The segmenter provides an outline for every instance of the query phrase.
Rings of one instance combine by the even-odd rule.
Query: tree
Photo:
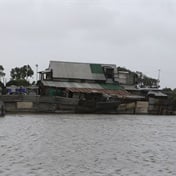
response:
[[[154,87],[158,88],[158,80],[153,78],[151,78],[149,77],[144,75],[142,80],[140,81],[142,81],[142,85],[145,87]]]
[[[1,93],[5,93],[4,92],[5,87],[3,82],[2,80],[2,77],[6,76],[4,75],[6,74],[2,71],[4,71],[4,68],[1,64],[0,66],[0,87]]]
[[[25,65],[26,78],[27,80],[28,77],[32,77],[34,73],[34,72],[30,66],[28,64],[26,67]]]
[[[29,65],[25,65],[22,67],[16,67],[12,69],[10,73],[12,80],[26,80],[29,78],[27,77],[32,77],[34,73],[30,66]]]
[[[154,88],[159,88],[160,87],[159,84],[159,80],[149,77],[145,75],[141,72],[137,72],[139,71],[135,72],[137,73],[137,83],[139,87],[143,88],[147,87]]]
[[[173,90],[170,88],[165,88],[161,90],[163,91],[162,92],[168,96],[168,103],[169,107],[173,108],[171,109],[175,111],[176,109],[176,89],[173,89]]]
[[[12,69],[10,73],[12,80],[17,80],[21,79],[20,68],[16,67]]]
[[[125,68],[126,67],[117,67],[117,71],[119,72],[121,71],[128,72],[129,75],[133,75],[134,80],[134,84],[136,83],[139,87],[143,88],[147,87],[158,88],[159,86],[159,81],[156,79],[149,77],[145,75],[141,72],[138,71],[134,72],[130,70]]]
[[[0,70],[3,71],[4,71],[4,68],[1,64],[0,66]]]
[[[18,80],[11,80],[8,82],[6,84],[7,88],[9,86],[15,85],[16,86],[24,86],[25,87],[30,85],[29,81],[25,80],[26,79],[22,80],[20,79]]]
[[[0,82],[3,80],[1,78],[5,76],[5,75],[4,71],[3,73],[4,69],[2,65],[0,65]],[[2,87],[1,84],[0,87]],[[2,82],[2,84],[3,84],[3,83]]]

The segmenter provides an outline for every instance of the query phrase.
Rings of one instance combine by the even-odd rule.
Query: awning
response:
[[[102,89],[98,89],[82,88],[67,88],[67,90],[71,91],[69,92],[78,93],[98,93],[105,94],[113,96],[117,96],[123,98],[121,97],[126,97],[130,95],[131,94],[124,90],[112,90]]]
[[[148,94],[148,96],[163,97],[167,97],[168,96],[160,91],[149,91]]]
[[[85,88],[98,89],[102,89],[102,88],[99,84],[95,83],[83,83],[71,82],[67,82],[51,81],[42,81],[42,84],[45,86],[49,87],[64,88]]]
[[[45,86],[50,87],[61,88],[65,88],[71,92],[76,93],[98,93],[105,94],[113,96],[123,97],[127,97],[127,96],[131,95],[131,94],[117,85],[113,84],[106,84],[90,83],[86,83],[68,82],[50,81],[42,81],[42,84]]]

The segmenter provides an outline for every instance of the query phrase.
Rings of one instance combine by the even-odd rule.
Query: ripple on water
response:
[[[85,176],[89,175],[96,176],[123,176],[128,175],[133,176],[153,175],[158,176],[162,175],[167,176],[176,175],[175,160],[176,162],[176,145],[175,138],[176,118],[173,116],[169,117],[135,116],[128,116],[114,115],[110,116],[106,115],[97,116],[93,115],[62,115],[28,115],[16,116],[10,115],[6,117],[0,125],[0,175],[19,176],[46,176],[50,175],[79,176]]]

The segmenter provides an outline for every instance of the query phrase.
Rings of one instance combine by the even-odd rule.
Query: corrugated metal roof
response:
[[[148,96],[151,96],[152,95],[156,97],[167,97],[167,95],[159,91],[149,91],[148,94]]]
[[[111,95],[117,96],[123,98],[121,97],[126,97],[130,95],[127,91],[123,90],[111,90],[101,89],[97,89],[81,88],[68,88],[69,91],[76,93],[100,93],[109,95],[113,96]]]
[[[80,79],[97,80],[106,80],[104,74],[102,73],[92,73],[90,66],[90,64],[84,63],[78,63],[66,62],[50,61],[50,64],[49,69],[52,69],[53,73],[53,78],[63,78]]]
[[[111,83],[107,84],[109,83],[105,84],[100,84],[103,89],[116,90],[124,90],[121,86],[116,84]]]
[[[46,81],[42,81],[42,84],[45,86],[51,87],[66,88],[71,91],[73,92],[90,93],[101,93],[105,94],[114,95],[121,97],[125,97],[131,94],[127,92],[128,91],[119,88],[117,89],[114,87],[113,91],[112,89],[108,89],[103,88],[100,84],[94,83],[83,83],[67,82],[62,82]],[[112,88],[112,84],[111,87]],[[114,86],[116,86],[115,84]]]
[[[53,87],[73,88],[87,88],[98,89],[102,89],[102,88],[99,84],[93,83],[84,83],[68,82],[63,82],[47,81],[42,81],[42,83],[44,86]]]

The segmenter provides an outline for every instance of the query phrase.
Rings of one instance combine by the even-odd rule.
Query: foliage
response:
[[[0,66],[0,70],[4,71],[4,68],[1,64]]]
[[[28,77],[32,77],[34,73],[30,66],[29,65],[25,65],[22,67],[16,67],[12,69],[10,73],[12,80],[22,80],[26,79],[26,81]]]
[[[28,81],[24,79],[19,79],[17,80],[10,80],[9,83],[8,81],[6,85],[7,87],[12,85],[19,86],[25,86],[23,87],[28,86],[30,85],[29,81]]]
[[[153,78],[151,78],[145,75],[141,72],[135,71],[137,72],[130,71],[132,70],[127,69],[124,67],[117,67],[117,71],[125,71],[129,73],[129,74],[133,74],[136,81],[135,81],[139,87],[157,87],[158,85],[158,80]]]
[[[4,88],[4,84],[0,81],[0,87],[3,88]]]
[[[3,83],[0,81],[0,86],[1,92],[2,94],[6,94],[6,89]]]
[[[148,77],[144,75],[140,76],[142,77],[138,77],[138,84],[142,86],[140,87],[154,87],[158,88],[158,80],[153,78]]]
[[[169,97],[172,93],[174,91],[170,88],[163,88],[162,91],[163,93],[169,95]]]
[[[4,74],[3,70],[4,72],[4,68],[1,64],[0,66],[0,77],[5,76],[5,72]]]
[[[171,109],[176,110],[176,89],[173,89],[173,90],[170,88],[165,88],[161,91],[164,93],[168,95],[168,99],[169,105],[173,108]]]

